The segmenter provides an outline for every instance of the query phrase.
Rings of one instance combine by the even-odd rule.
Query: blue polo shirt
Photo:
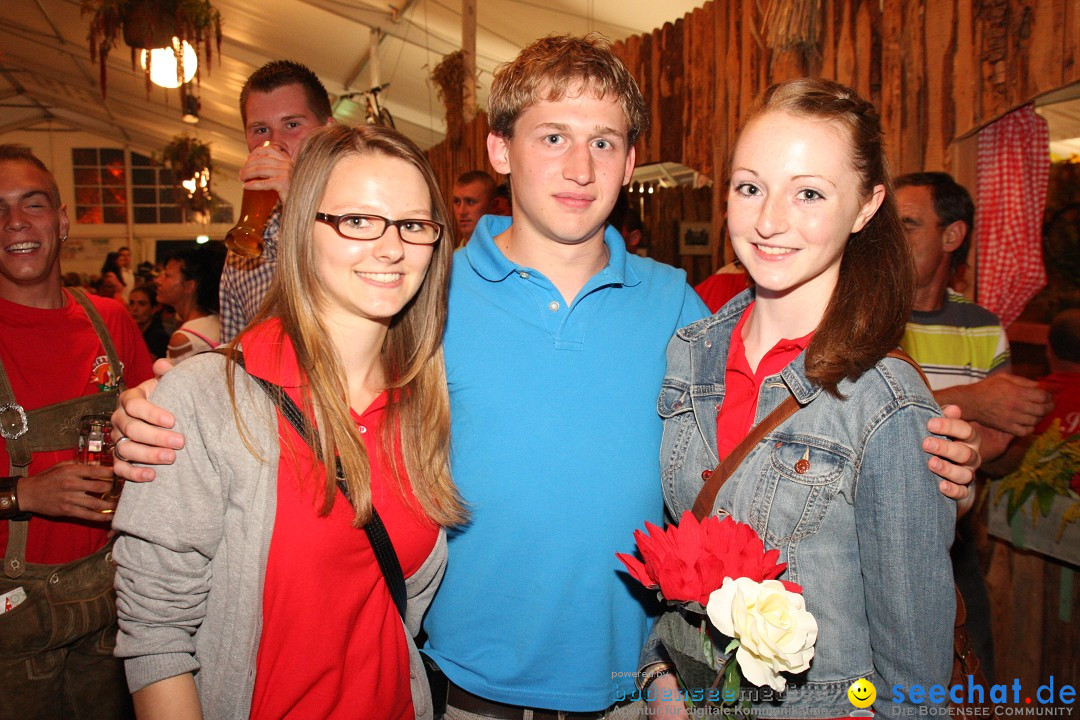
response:
[[[665,370],[665,348],[675,330],[708,314],[706,308],[686,282],[684,271],[627,253],[621,236],[609,227],[604,237],[611,260],[568,304],[546,276],[507,259],[491,239],[509,226],[510,218],[484,216],[467,245],[455,254],[450,290],[450,308],[444,346],[452,412],[452,473],[471,511],[471,524],[451,535],[449,568],[425,621],[429,653],[454,683],[487,699],[524,706],[573,711],[598,711],[634,689],[633,673],[650,624],[641,600],[651,594],[629,579],[614,553],[634,551],[633,531],[648,521],[659,524],[664,514],[658,463],[662,426],[655,403]]]

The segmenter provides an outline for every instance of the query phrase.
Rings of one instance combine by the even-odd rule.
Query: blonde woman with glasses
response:
[[[409,718],[430,713],[430,698],[412,635],[442,576],[446,557],[444,528],[464,520],[463,507],[448,472],[449,410],[441,341],[447,310],[447,283],[454,243],[444,202],[428,163],[417,146],[393,130],[372,126],[353,129],[333,124],[311,134],[297,159],[291,194],[283,216],[281,260],[273,288],[256,320],[223,352],[193,357],[163,378],[153,398],[186,430],[186,451],[152,483],[128,485],[116,515],[120,634],[118,645],[141,718],[233,717]],[[401,613],[392,589],[396,583],[368,537],[375,525],[384,527],[408,597]]]

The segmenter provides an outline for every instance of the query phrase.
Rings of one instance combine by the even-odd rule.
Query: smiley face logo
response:
[[[859,679],[850,686],[848,690],[848,697],[853,706],[857,708],[866,708],[873,704],[876,698],[876,687],[866,679]]]

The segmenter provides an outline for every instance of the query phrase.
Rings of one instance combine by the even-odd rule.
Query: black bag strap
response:
[[[407,593],[404,575],[390,537],[376,509],[373,504],[370,518],[363,528],[366,533],[395,605],[402,619],[406,618]],[[313,429],[309,434],[302,411],[280,386],[248,373],[264,390],[298,434],[318,457],[317,434]],[[336,461],[337,486],[350,504],[354,504],[344,481],[345,476],[340,461]],[[245,370],[243,353],[237,350],[229,354],[238,365]]]

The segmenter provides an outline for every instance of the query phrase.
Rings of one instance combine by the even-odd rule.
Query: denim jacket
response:
[[[846,716],[853,708],[847,697],[848,687],[858,678],[868,678],[878,690],[874,710],[880,715],[906,715],[918,712],[893,701],[893,686],[902,686],[905,700],[912,685],[947,685],[950,678],[955,602],[949,550],[954,531],[955,504],[941,494],[921,446],[928,420],[940,410],[916,370],[903,360],[885,358],[856,380],[840,382],[841,400],[813,384],[805,377],[805,352],[778,374],[765,379],[759,393],[755,425],[792,393],[802,407],[754,448],[719,493],[713,511],[752,525],[768,548],[779,548],[787,569],[782,578],[800,584],[819,629],[815,655],[808,672],[790,679],[783,702],[754,702],[761,717],[813,718]],[[716,417],[724,396],[725,371],[731,333],[754,294],[747,290],[715,315],[679,330],[667,348],[667,372],[657,406],[664,423],[661,457],[663,488],[668,509],[675,519],[692,506],[703,484],[702,473],[717,466]],[[642,661],[657,649],[653,637]]]

